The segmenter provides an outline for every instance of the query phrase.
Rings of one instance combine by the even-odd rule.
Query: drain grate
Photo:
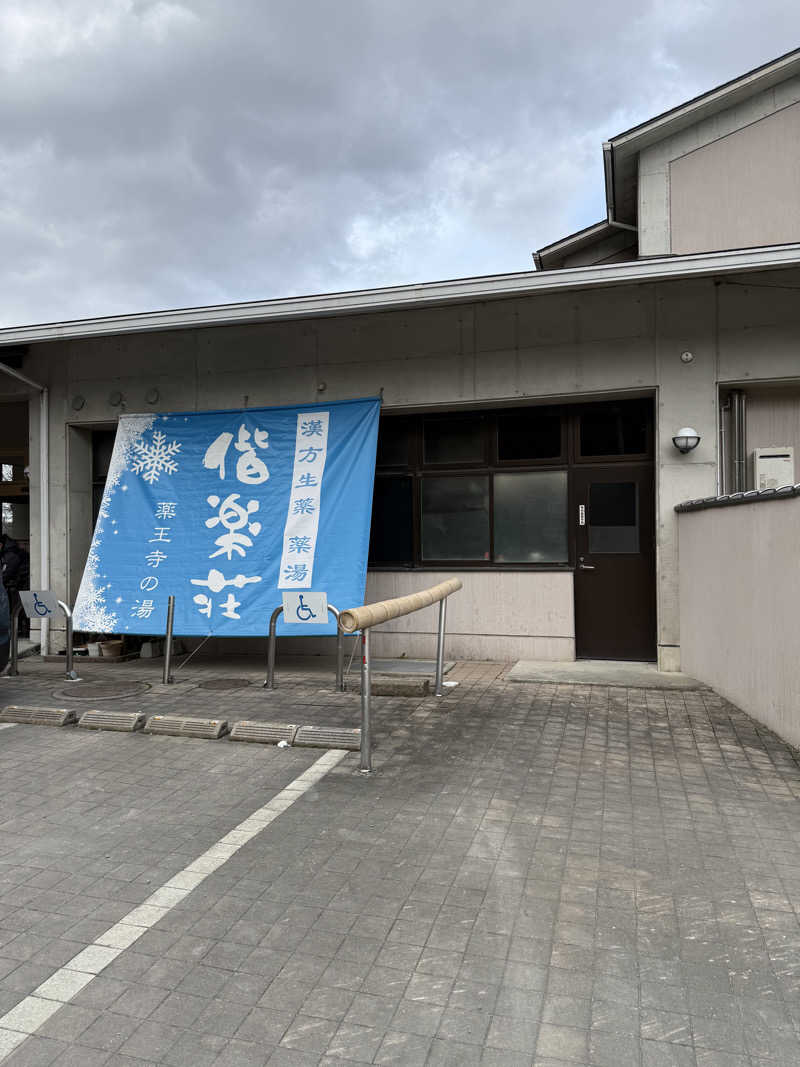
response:
[[[163,715],[156,715],[149,718],[145,727],[145,732],[156,734],[212,739],[217,739],[228,732],[228,724],[226,720],[209,719],[193,717],[186,717]]]
[[[314,726],[303,726],[297,732],[294,744],[300,746],[334,748],[360,750],[361,740],[361,729]]]
[[[0,722],[55,726],[59,727],[74,724],[76,720],[76,713],[73,709],[20,706],[11,705],[4,708],[0,714]]]
[[[145,714],[138,712],[110,712],[98,710],[87,710],[81,717],[78,726],[91,729],[131,732],[141,729],[145,721]]]
[[[151,688],[148,683],[140,682],[122,684],[107,682],[80,681],[53,693],[55,699],[68,699],[72,701],[95,701],[108,699],[112,700],[141,695]]]
[[[210,679],[199,683],[197,688],[211,690],[227,690],[244,688],[251,685],[251,680],[243,678],[219,678],[215,679]]]
[[[239,720],[232,726],[230,736],[231,741],[241,741],[259,743],[276,744],[280,741],[286,741],[291,744],[298,729],[297,725],[290,724],[263,722],[248,720]]]

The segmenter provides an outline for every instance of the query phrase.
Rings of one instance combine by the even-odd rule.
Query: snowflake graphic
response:
[[[178,464],[173,457],[181,450],[181,444],[175,441],[166,445],[166,435],[160,431],[153,431],[152,440],[149,444],[141,440],[134,443],[133,450],[136,454],[131,467],[133,472],[141,474],[144,480],[152,484],[158,481],[161,473],[173,474],[178,468]]]

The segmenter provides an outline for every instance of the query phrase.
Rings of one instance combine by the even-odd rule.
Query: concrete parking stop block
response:
[[[54,726],[60,727],[75,724],[77,716],[74,709],[8,705],[0,713],[0,722]]]
[[[133,732],[143,728],[146,716],[140,712],[112,712],[93,709],[87,711],[81,716],[78,725],[84,728],[100,730],[108,730],[126,732]]]
[[[148,733],[209,739],[217,739],[228,732],[228,721],[221,719],[209,719],[197,717],[188,717],[169,715],[153,715],[147,721],[144,730]]]
[[[230,734],[230,740],[257,743],[276,744],[283,740],[292,745],[298,727],[296,724],[261,722],[254,720],[240,720],[233,725]]]
[[[359,751],[361,744],[361,729],[317,726],[303,726],[297,732],[294,744],[300,746],[345,749]]]

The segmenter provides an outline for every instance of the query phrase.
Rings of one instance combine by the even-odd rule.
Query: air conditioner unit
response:
[[[756,490],[772,489],[794,484],[795,480],[794,469],[794,450],[792,446],[776,446],[753,449],[753,468],[754,476],[753,483]]]

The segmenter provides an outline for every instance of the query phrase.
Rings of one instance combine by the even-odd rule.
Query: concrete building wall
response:
[[[25,372],[51,384],[52,584],[60,595],[74,596],[90,537],[86,431],[106,425],[121,412],[197,410],[339,399],[382,392],[387,409],[423,410],[520,404],[527,401],[588,400],[614,395],[655,394],[657,402],[658,616],[659,661],[666,669],[679,666],[678,564],[674,504],[716,492],[716,396],[721,375],[779,378],[792,352],[796,375],[797,301],[791,314],[783,290],[760,287],[774,276],[757,276],[742,313],[741,287],[716,286],[711,279],[538,296],[446,307],[51,343],[33,348]],[[562,657],[572,654],[571,573],[496,571],[466,574],[472,590],[454,599],[451,655]],[[437,577],[428,571],[371,574],[370,587],[378,596],[423,586]],[[688,456],[680,456],[670,442],[675,430],[689,422],[702,434],[702,445]],[[419,655],[433,624],[418,620],[402,639],[408,655]],[[31,405],[31,456],[38,455],[38,402]],[[38,531],[36,466],[32,465],[33,539]],[[681,363],[681,351],[692,351],[693,363]],[[147,395],[158,389],[158,402],[148,405]],[[111,405],[114,393],[122,393],[122,405]]]
[[[679,517],[681,568],[680,578],[682,667],[690,675],[707,684],[794,745],[800,745],[800,658],[797,654],[797,606],[800,601],[800,569],[797,562],[797,532],[800,521],[800,498],[683,513]]]
[[[745,101],[709,117],[643,150],[639,157],[638,203],[639,255],[644,256],[749,246],[797,240],[800,206],[797,184],[797,105],[800,100],[800,79],[796,76]],[[775,175],[761,170],[754,152],[767,152]],[[677,237],[672,233],[673,195]],[[718,168],[735,166],[730,174]],[[740,209],[751,194],[743,214]]]
[[[669,168],[671,251],[679,254],[800,241],[800,104],[795,104],[670,162]]]
[[[575,658],[573,594],[573,575],[567,572],[522,573],[521,572],[460,572],[464,588],[449,598],[447,612],[447,655],[462,658],[504,660],[518,659],[567,660]],[[432,658],[435,654],[439,606],[432,606],[416,613],[394,620],[375,631],[372,644],[376,655],[405,655],[411,658]],[[451,576],[448,572],[373,572],[368,576],[367,602],[376,601],[404,595],[435,584]]]
[[[800,481],[800,384],[787,383],[779,386],[750,388],[746,390],[746,414],[749,485],[753,487],[752,455],[754,449],[781,446],[790,446],[794,449],[795,465],[795,482]]]

